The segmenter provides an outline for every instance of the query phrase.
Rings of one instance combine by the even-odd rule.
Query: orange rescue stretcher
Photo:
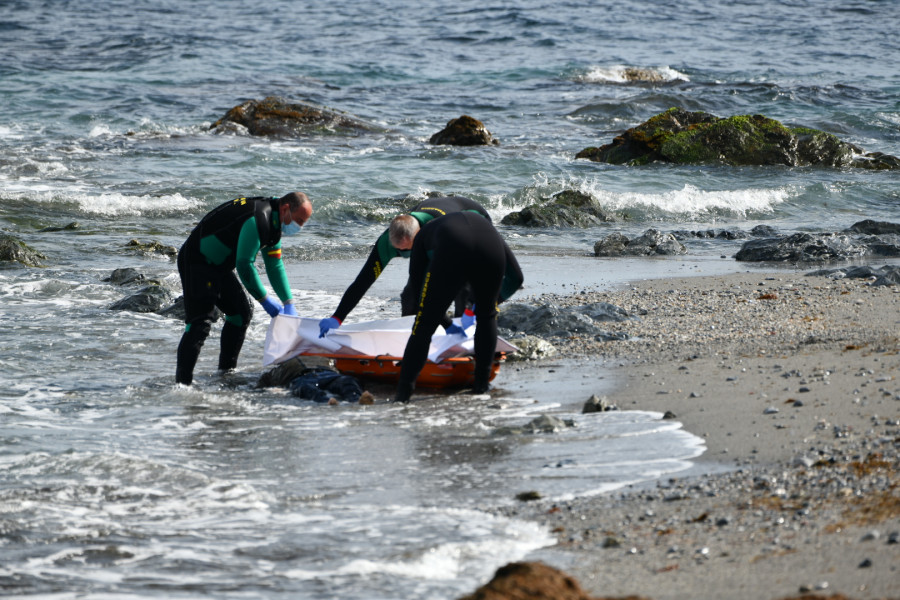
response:
[[[321,353],[301,353],[300,356],[320,356],[334,360],[334,367],[338,372],[365,380],[386,383],[395,383],[399,380],[401,357],[386,355],[375,356]],[[446,359],[439,363],[435,363],[429,360],[425,364],[416,381],[416,387],[440,388],[463,387],[474,384],[475,356],[465,356]],[[497,353],[491,368],[489,380],[493,380],[499,371],[500,363],[505,360],[506,353]]]

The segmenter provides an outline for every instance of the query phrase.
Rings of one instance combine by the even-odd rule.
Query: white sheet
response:
[[[315,353],[365,355],[373,356],[386,355],[402,357],[415,316],[347,324],[329,332],[325,338],[319,338],[319,319],[303,318],[285,315],[279,315],[271,320],[266,336],[263,360],[264,366],[283,362],[302,353]],[[433,362],[440,362],[448,358],[474,354],[474,334],[476,326],[472,325],[466,332],[466,336],[459,334],[446,335],[440,326],[432,338],[428,358]],[[518,348],[498,337],[497,352],[514,352]],[[453,321],[459,326],[459,318]]]

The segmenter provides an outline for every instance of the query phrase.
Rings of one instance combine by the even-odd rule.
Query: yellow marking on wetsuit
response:
[[[242,197],[235,199],[232,204],[239,205],[244,205],[248,202],[247,201],[246,197]]]
[[[427,293],[428,285],[430,278],[430,271],[426,273],[426,275],[422,291],[420,297],[419,306],[414,323],[412,330],[412,335],[415,335],[421,317],[424,309],[424,305],[425,297]]]
[[[421,212],[430,210],[431,211],[435,211],[439,213],[443,216],[447,214],[446,212],[438,208],[430,207],[422,207],[413,212]]]
[[[278,248],[280,249],[276,249],[270,250],[267,253],[268,256],[274,258],[281,259],[282,257],[282,249]]]
[[[381,275],[382,269],[381,265],[379,261],[376,261],[374,267],[374,271],[376,279]]]

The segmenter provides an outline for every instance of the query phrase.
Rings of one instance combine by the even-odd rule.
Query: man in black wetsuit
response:
[[[407,214],[396,217],[390,227],[392,241],[399,250],[411,249],[408,288],[418,292],[415,308],[416,317],[404,352],[398,386],[394,401],[409,402],[415,382],[426,361],[431,338],[449,305],[462,286],[469,284],[473,295],[476,320],[475,343],[475,372],[473,392],[482,394],[489,389],[489,381],[497,340],[497,304],[507,299],[520,288],[524,279],[517,260],[490,221],[473,212],[458,212],[432,221],[419,228],[410,225]]]
[[[312,206],[305,193],[293,192],[280,198],[258,197],[237,199],[224,203],[206,215],[195,228],[179,251],[178,264],[184,295],[186,326],[177,351],[176,382],[187,385],[192,383],[194,369],[202,347],[209,334],[216,307],[225,314],[218,367],[222,372],[235,368],[252,315],[252,309],[241,283],[272,317],[280,313],[297,315],[282,259],[281,235],[297,234],[312,214]],[[262,250],[268,280],[284,307],[268,293],[254,264],[257,254]]]
[[[390,260],[398,256],[409,257],[409,251],[400,251],[390,243],[388,229],[376,241],[366,262],[354,281],[347,289],[332,316],[320,321],[320,337],[324,336],[329,330],[338,328],[380,275]],[[420,226],[448,214],[464,211],[477,212],[490,222],[490,215],[480,204],[468,198],[455,196],[426,200],[415,206],[408,214],[412,216]],[[406,305],[406,296],[410,293],[405,288],[401,297]],[[412,312],[402,312],[403,316],[414,313]],[[462,306],[458,306],[457,312],[462,312]]]

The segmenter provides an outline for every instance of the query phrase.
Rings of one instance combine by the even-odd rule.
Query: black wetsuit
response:
[[[470,284],[475,303],[476,325],[475,338],[475,391],[483,391],[487,388],[497,340],[497,304],[507,299],[520,288],[524,279],[517,260],[492,224],[480,215],[470,212],[460,212],[432,221],[423,226],[414,239],[410,261],[409,287],[420,291],[412,331],[404,352],[396,400],[408,401],[417,378],[426,361],[431,338],[447,308],[461,287]]]
[[[267,295],[254,264],[257,253],[262,250],[268,279],[282,302],[292,298],[281,258],[281,231],[277,198],[239,198],[221,205],[206,215],[195,228],[178,253],[178,267],[184,294],[185,328],[177,353],[176,383],[191,384],[193,372],[203,344],[208,336],[218,308],[225,314],[225,323],[222,329],[218,369],[225,370],[235,368],[253,312],[243,288],[247,289],[255,299],[260,300]]]
[[[401,255],[399,251],[390,244],[388,230],[385,230],[375,243],[369,256],[353,283],[348,287],[332,316],[342,322],[356,306],[367,291],[380,275],[390,260]],[[415,206],[409,213],[418,220],[422,226],[436,218],[462,211],[475,211],[490,221],[489,213],[478,203],[468,198],[455,196],[438,198],[424,201]],[[403,289],[402,299],[408,295],[407,289]],[[458,312],[462,312],[462,307],[458,307]],[[413,313],[402,312],[404,315]]]

